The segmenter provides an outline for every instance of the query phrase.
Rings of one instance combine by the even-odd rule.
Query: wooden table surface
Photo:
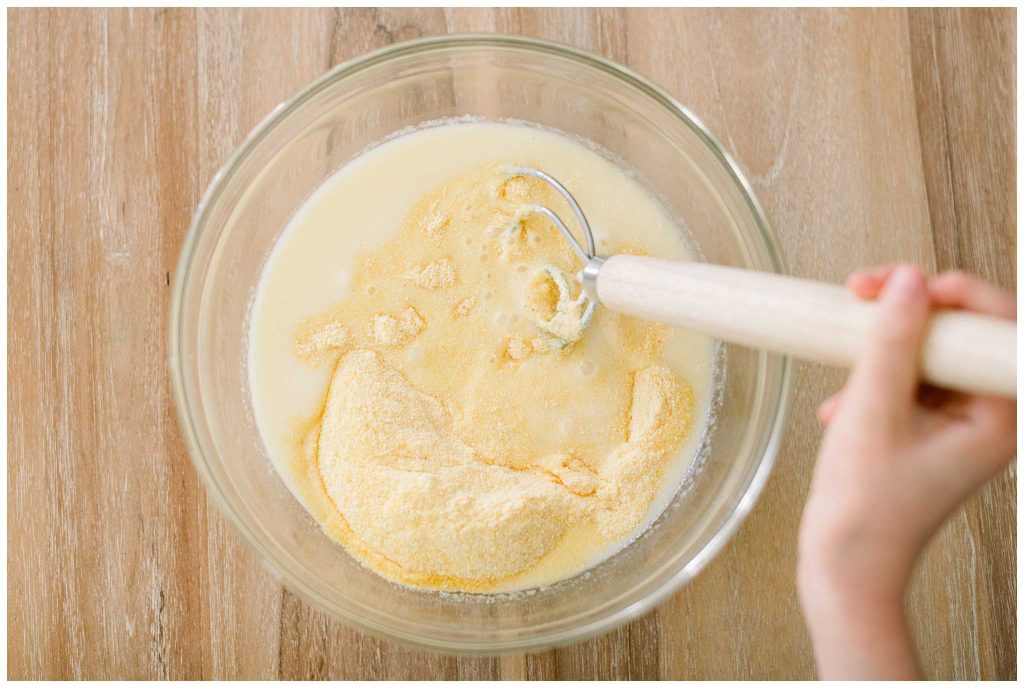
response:
[[[736,538],[695,581],[650,614],[601,638],[541,654],[481,658],[435,655],[376,639],[327,618],[281,588],[211,505],[190,464],[173,409],[165,360],[169,284],[190,216],[210,178],[244,136],[270,109],[332,66],[368,50],[422,35],[475,31],[543,36],[604,54],[661,84],[702,118],[746,169],[795,275],[837,281],[858,266],[900,259],[934,270],[960,267],[1011,288],[1015,285],[1015,11],[931,11],[418,10],[206,11],[10,11],[8,15],[9,254],[8,671],[11,678],[387,677],[392,678],[812,678],[815,666],[794,588],[797,527],[821,433],[812,409],[844,379],[839,371],[799,365],[790,423],[773,478]],[[928,675],[945,678],[1013,678],[1016,674],[1015,468],[1009,469],[955,515],[927,551],[909,599],[913,627]]]

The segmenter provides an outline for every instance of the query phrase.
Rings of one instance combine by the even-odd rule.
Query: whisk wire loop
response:
[[[547,173],[527,166],[515,166],[510,168],[510,176],[524,175],[539,179],[550,185],[566,200],[573,212],[583,233],[586,244],[585,251],[558,215],[548,207],[540,205],[533,206],[533,209],[551,220],[569,242],[574,251],[581,259],[585,263],[596,256],[596,246],[593,234],[589,224],[579,204],[564,185]]]

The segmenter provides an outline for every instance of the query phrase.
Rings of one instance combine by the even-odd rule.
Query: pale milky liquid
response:
[[[572,180],[572,188],[595,233],[599,254],[608,241],[643,247],[650,255],[673,259],[691,258],[684,234],[658,201],[615,165],[581,143],[550,131],[519,125],[477,122],[444,124],[399,136],[354,159],[331,177],[300,208],[278,240],[261,275],[251,313],[248,360],[252,402],[261,437],[275,466],[297,497],[298,491],[288,467],[295,451],[289,436],[292,419],[311,416],[320,410],[331,373],[330,367],[312,368],[292,354],[292,338],[302,321],[347,297],[356,256],[378,247],[397,233],[402,220],[416,200],[446,181],[482,164],[504,162],[532,164],[563,180]],[[680,451],[670,462],[659,494],[641,525],[626,538],[593,551],[595,538],[591,528],[569,533],[560,546],[514,584],[517,589],[567,576],[610,555],[644,529],[667,505],[693,460],[710,413],[713,373],[713,343],[708,337],[673,329],[665,342],[662,361],[694,388],[697,407],[692,430]],[[553,419],[556,428],[572,426],[574,418]]]

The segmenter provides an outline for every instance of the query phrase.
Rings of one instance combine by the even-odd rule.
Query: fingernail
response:
[[[900,267],[894,271],[885,287],[885,291],[887,295],[903,300],[915,299],[924,293],[924,281],[922,275],[915,267]]]

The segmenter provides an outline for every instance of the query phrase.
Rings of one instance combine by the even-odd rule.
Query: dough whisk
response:
[[[683,262],[632,255],[598,256],[593,233],[581,207],[565,186],[545,172],[524,165],[508,169],[508,177],[527,176],[542,180],[558,192],[571,208],[584,238],[582,245],[558,214],[544,205],[525,205],[521,212],[542,214],[555,225],[585,266],[576,276],[583,287],[574,298],[564,274],[552,267],[548,271],[558,290],[559,301],[554,318],[537,323],[563,346],[581,338],[598,305],[632,316],[698,331],[730,343],[763,349],[821,363],[850,367],[871,325],[876,305],[858,299],[840,286],[787,276],[697,262]],[[922,350],[921,375],[926,382],[942,387],[1012,397],[1016,396],[1016,324],[987,315],[939,309],[931,317]],[[566,328],[565,319],[575,316],[577,327]]]

